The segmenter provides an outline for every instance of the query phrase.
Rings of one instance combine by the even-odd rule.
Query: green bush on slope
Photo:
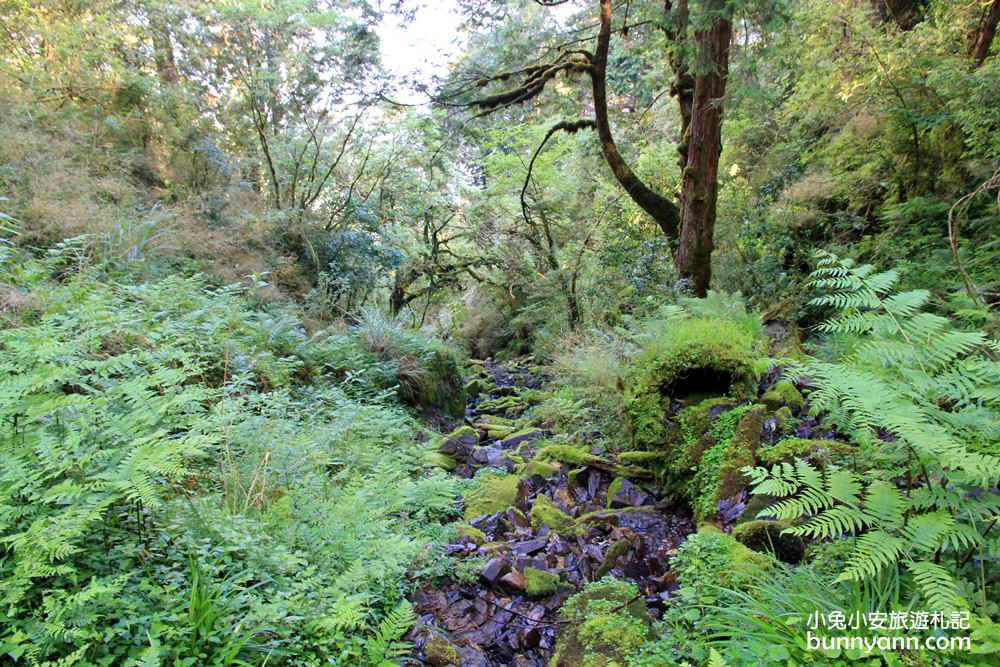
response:
[[[0,267],[0,281],[32,293],[38,308],[19,313],[0,334],[0,452],[0,537],[9,549],[0,563],[0,646],[4,655],[35,663],[66,659],[85,666],[145,661],[172,664],[221,664],[230,659],[274,665],[362,664],[378,652],[384,639],[405,633],[408,607],[401,603],[408,575],[432,566],[434,545],[448,539],[442,521],[454,517],[457,489],[449,477],[425,473],[428,447],[412,438],[412,421],[395,401],[371,391],[352,393],[358,382],[312,383],[306,370],[320,355],[295,326],[268,318],[233,290],[215,290],[198,278],[171,277],[137,285],[129,275],[67,274],[56,284],[41,267],[32,260]]]

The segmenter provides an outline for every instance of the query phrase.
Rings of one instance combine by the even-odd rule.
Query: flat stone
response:
[[[525,577],[519,572],[513,571],[503,575],[500,579],[501,582],[512,588],[519,591],[523,591],[525,587]]]
[[[511,550],[512,552],[520,554],[529,555],[544,549],[547,543],[547,539],[534,539],[512,545]]]
[[[488,561],[484,568],[480,573],[480,577],[487,583],[492,585],[500,578],[507,566],[507,559],[501,556],[497,556]]]

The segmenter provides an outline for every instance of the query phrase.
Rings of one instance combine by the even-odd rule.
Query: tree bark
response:
[[[988,55],[997,30],[998,24],[1000,24],[1000,0],[994,0],[989,13],[980,32],[978,39],[973,50],[972,55],[976,68],[980,67],[985,61]]]
[[[687,145],[687,162],[682,173],[681,196],[681,225],[676,261],[678,279],[689,282],[692,293],[700,298],[707,293],[711,277],[711,257],[716,216],[718,166],[721,150],[722,104],[726,88],[730,43],[732,35],[731,9],[727,0],[710,0],[706,11],[718,17],[711,25],[695,34],[699,64],[704,70],[694,75],[695,83]]]
[[[678,207],[668,199],[656,193],[643,183],[634,173],[621,155],[615,143],[609,122],[606,83],[607,62],[612,28],[612,0],[600,0],[600,21],[591,75],[593,99],[595,110],[595,127],[605,159],[617,181],[636,204],[651,216],[672,243],[679,237],[679,214]]]
[[[679,115],[681,122],[677,148],[679,167],[683,170],[687,164],[689,135],[695,83],[694,79],[680,50],[687,27],[689,14],[687,0],[679,0],[675,3],[670,0],[664,0],[664,32],[668,41],[675,45],[676,51],[668,60],[675,77],[675,81],[670,93],[677,99]]]

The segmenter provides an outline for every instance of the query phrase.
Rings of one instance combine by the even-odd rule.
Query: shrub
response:
[[[994,358],[1000,348],[981,333],[956,330],[945,318],[921,311],[929,296],[925,291],[892,292],[897,275],[823,254],[812,282],[827,293],[815,299],[813,304],[837,309],[820,330],[838,338],[843,353],[829,361],[810,359],[790,366],[791,377],[809,377],[816,389],[809,395],[813,413],[824,413],[857,445],[856,470],[827,466],[822,474],[806,460],[749,470],[757,492],[783,499],[765,511],[780,519],[809,518],[788,532],[823,540],[848,533],[858,537],[839,579],[867,583],[889,569],[897,575],[904,567],[915,594],[933,609],[957,609],[973,605],[986,616],[987,583],[984,573],[967,567],[979,549],[994,550],[996,539],[989,530],[1000,514],[995,494],[982,492],[1000,480],[1000,459],[996,453],[999,365]],[[980,590],[975,600],[965,597],[972,585]]]
[[[400,322],[390,320],[377,310],[363,310],[352,332],[366,349],[378,359],[392,365],[399,388],[400,398],[411,405],[438,407],[453,417],[460,417],[464,412],[466,399],[460,361],[457,353],[441,341],[404,328]]]

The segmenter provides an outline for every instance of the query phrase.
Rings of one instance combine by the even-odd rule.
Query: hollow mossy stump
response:
[[[797,564],[802,561],[805,553],[805,545],[801,537],[783,532],[790,526],[788,522],[780,521],[754,520],[736,526],[732,532],[733,537],[747,547],[759,553],[771,554],[779,560],[786,563]]]
[[[637,358],[622,384],[625,422],[634,446],[639,449],[653,450],[664,446],[669,440],[666,418],[673,402],[693,404],[711,397],[727,396],[738,400],[750,398],[756,391],[758,376],[754,368],[756,345],[739,327],[724,320],[696,319],[686,321],[683,328],[686,334],[647,347]]]
[[[652,635],[652,619],[638,590],[634,584],[609,578],[605,578],[589,584],[581,591],[568,599],[560,610],[560,618],[567,623],[559,625],[555,653],[549,667],[609,667],[626,664],[629,656],[634,655]]]

